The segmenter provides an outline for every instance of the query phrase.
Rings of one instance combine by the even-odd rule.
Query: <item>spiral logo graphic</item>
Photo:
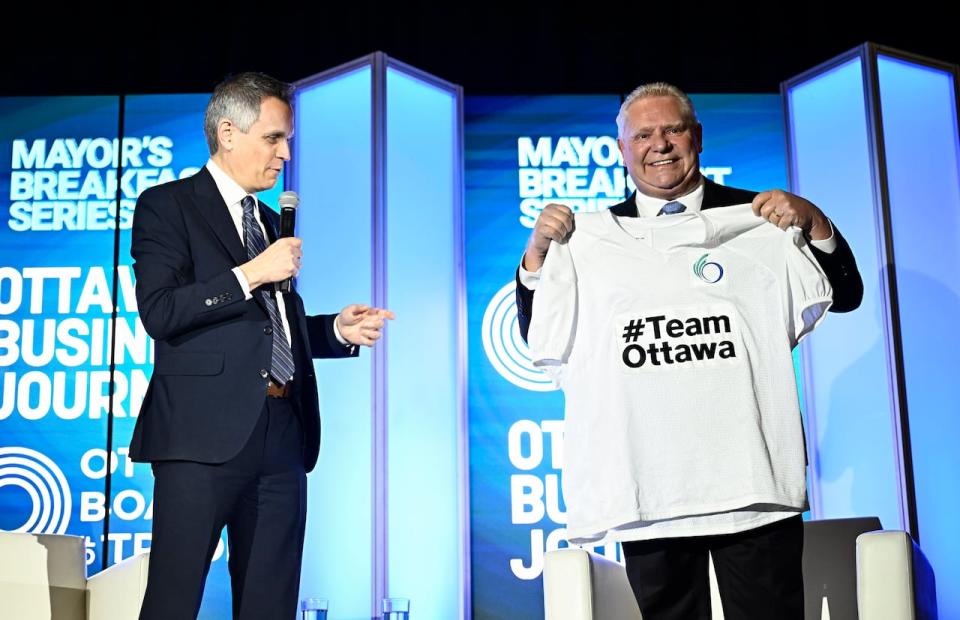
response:
[[[512,281],[497,292],[488,305],[482,321],[482,339],[484,350],[490,362],[502,377],[517,386],[532,391],[552,391],[557,389],[546,374],[533,366],[528,346],[520,336],[515,299],[516,282]]]
[[[64,474],[54,462],[42,453],[23,447],[0,447],[0,488],[9,486],[21,488],[29,495],[32,505],[30,513],[22,525],[12,531],[51,534],[63,534],[68,527],[72,506],[71,494]]]
[[[712,284],[717,283],[723,276],[724,272],[723,268],[719,263],[713,262],[706,262],[709,254],[705,254],[696,261],[693,267],[693,271],[698,278],[707,283]]]

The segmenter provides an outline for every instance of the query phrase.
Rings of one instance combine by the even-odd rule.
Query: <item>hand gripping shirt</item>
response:
[[[565,243],[552,243],[542,269],[528,338],[534,363],[549,374],[565,394],[565,427],[562,489],[567,509],[567,538],[576,544],[732,533],[781,519],[806,509],[805,447],[792,354],[794,346],[822,320],[831,303],[830,284],[811,253],[799,229],[782,230],[760,218],[746,204],[655,218],[618,218],[608,211],[576,214],[574,232]]]

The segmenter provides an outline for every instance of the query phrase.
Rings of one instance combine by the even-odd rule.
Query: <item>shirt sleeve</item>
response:
[[[530,290],[536,290],[539,282],[542,270],[534,271],[529,271],[524,268],[522,258],[518,270],[520,283]]]
[[[251,293],[248,281],[239,266],[232,269],[232,270],[243,292],[245,301],[252,299],[252,293]]]
[[[553,241],[541,270],[528,337],[533,364],[548,374],[557,386],[562,386],[562,372],[571,352],[577,325],[577,281],[574,263],[569,244]]]
[[[830,234],[826,239],[820,240],[810,240],[810,245],[827,254],[831,254],[837,249],[837,242],[832,223],[828,218],[827,222],[830,227]]]
[[[821,323],[832,303],[832,291],[829,281],[816,260],[802,234],[798,232],[783,235],[782,256],[781,300],[791,345],[795,346]]]

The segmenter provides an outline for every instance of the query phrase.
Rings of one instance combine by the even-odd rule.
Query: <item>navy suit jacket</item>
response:
[[[140,316],[147,333],[156,341],[154,370],[136,425],[129,450],[134,461],[184,460],[207,463],[223,463],[241,451],[263,410],[272,350],[272,326],[258,288],[248,301],[231,269],[247,261],[246,251],[224,201],[210,173],[203,167],[196,175],[147,189],[138,199],[133,222],[131,253],[135,261],[136,293]],[[284,295],[295,369],[291,400],[301,423],[304,438],[303,455],[306,472],[316,464],[320,442],[320,416],[312,357],[343,357],[357,355],[355,347],[344,347],[335,337],[333,327],[334,315],[307,316],[300,295],[294,291]],[[275,241],[279,217],[259,202],[260,215],[270,242]]]
[[[832,253],[823,252],[810,244],[810,249],[827,277],[833,290],[833,303],[830,310],[836,312],[847,312],[859,307],[863,296],[863,285],[852,251],[838,229],[834,226],[834,235],[838,245]],[[720,185],[708,179],[704,179],[705,183],[701,210],[750,203],[758,193],[756,192]],[[532,313],[534,291],[523,286],[519,278],[519,267],[516,273],[516,300],[519,327],[522,338],[526,341]],[[626,200],[610,208],[611,212],[620,217],[638,217],[635,194],[631,194]]]

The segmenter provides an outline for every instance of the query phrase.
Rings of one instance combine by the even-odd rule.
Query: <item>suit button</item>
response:
[[[206,298],[204,302],[206,306],[210,306],[214,303],[213,302],[210,298]]]
[[[267,335],[272,335],[273,331],[273,330],[271,326],[268,326],[264,327],[263,333]]]
[[[262,379],[263,378],[267,378],[269,375],[268,371],[265,369],[261,369],[259,373]]]

